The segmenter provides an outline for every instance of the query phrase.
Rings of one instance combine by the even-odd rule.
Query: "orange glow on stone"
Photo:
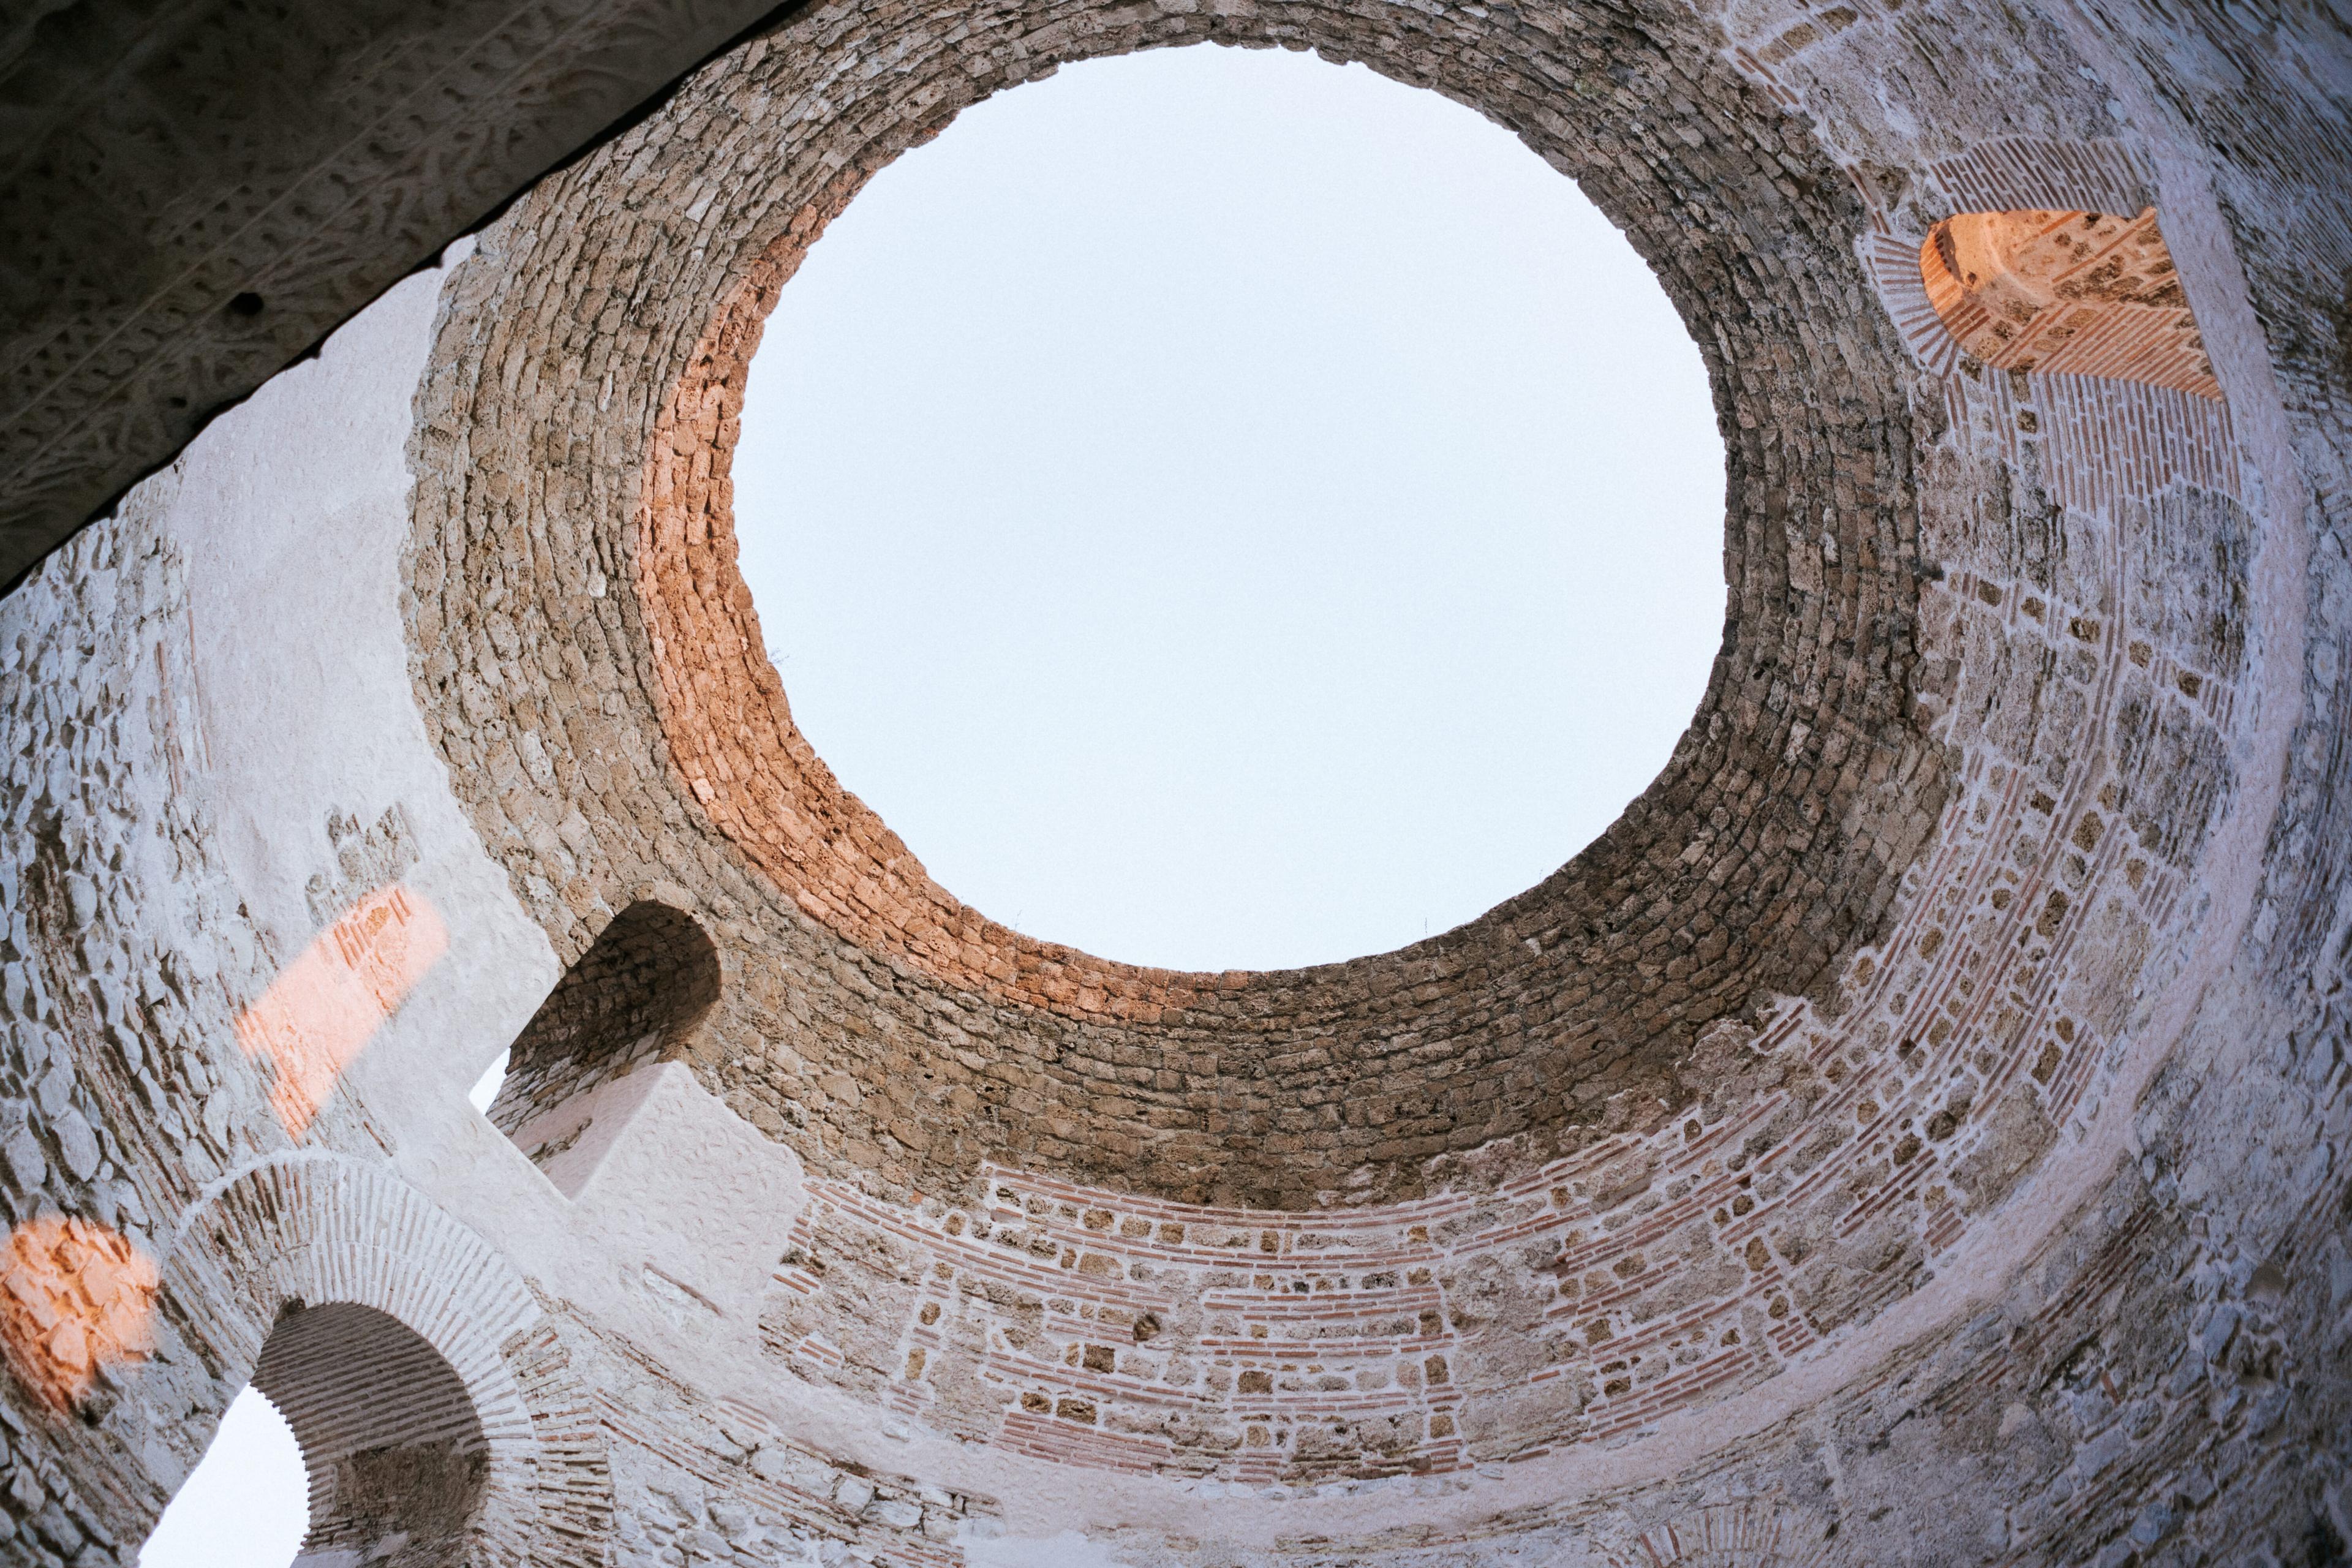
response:
[[[1994,368],[2111,377],[2143,382],[2219,400],[2220,389],[2152,207],[2133,217],[2077,211],[2027,210],[1958,214],[1935,226],[1921,249],[1921,276],[1937,314],[1966,352]]]
[[[152,1311],[160,1276],[153,1261],[128,1239],[102,1225],[77,1217],[50,1216],[19,1226],[11,1232],[0,1258],[0,1352],[17,1380],[57,1412],[69,1412],[85,1395],[102,1365],[142,1359],[152,1351]]]
[[[346,1068],[447,948],[446,930],[436,910],[420,895],[398,884],[362,899],[318,937],[236,1020],[238,1041],[248,1056],[268,1066],[271,1106],[291,1138],[300,1139]]]

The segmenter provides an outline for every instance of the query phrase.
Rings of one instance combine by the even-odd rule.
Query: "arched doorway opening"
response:
[[[316,1567],[362,1562],[385,1568],[441,1568],[465,1561],[470,1530],[482,1508],[489,1453],[478,1414],[457,1371],[420,1335],[386,1312],[348,1301],[309,1307],[292,1301],[278,1314],[247,1389],[233,1403],[215,1439],[141,1552],[142,1568],[273,1568],[283,1563]]]

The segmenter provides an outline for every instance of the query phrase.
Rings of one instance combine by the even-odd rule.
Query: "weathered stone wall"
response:
[[[2327,16],[2068,5],[1094,6],[1048,1],[979,13],[821,6],[708,68],[661,112],[528,195],[439,276],[413,280],[1,605],[2,1159],[6,1162],[6,1543],[27,1562],[125,1559],[264,1344],[277,1323],[397,1324],[450,1452],[440,1482],[368,1491],[368,1521],[492,1561],[972,1563],[2335,1563],[2352,1537],[2352,1064],[2346,1061],[2352,408],[2352,47]],[[1473,102],[1586,186],[1653,263],[1706,355],[1726,442],[1730,616],[1708,697],[1667,772],[1605,838],[1538,888],[1433,942],[1296,974],[1173,975],[1034,943],[958,904],[798,736],[733,567],[726,460],[761,314],[871,170],[980,97],[1081,57],[1204,39],[1318,48]],[[1969,352],[1921,258],[1956,214],[2152,211],[2210,388],[1988,363]],[[593,1100],[595,1130],[541,1168],[501,1131]],[[521,1041],[500,1124],[464,1105],[465,1085]]]
[[[27,1564],[128,1563],[248,1377],[281,1403],[313,1468],[313,1549],[389,1551],[388,1562],[609,1563],[618,1531],[667,1543],[680,1528],[649,1482],[680,1462],[666,1433],[656,1454],[596,1402],[677,1352],[643,1345],[647,1331],[708,1344],[721,1304],[751,1325],[725,1271],[764,1277],[777,1247],[756,1223],[731,1245],[675,1216],[705,1183],[758,1198],[763,1171],[730,1159],[729,1127],[660,1125],[699,1158],[669,1189],[636,1172],[617,1199],[566,1201],[463,1093],[554,988],[559,973],[457,813],[412,710],[394,572],[408,518],[402,458],[439,279],[399,290],[0,604],[0,658],[10,676],[0,844],[0,1042],[6,1244],[0,1253],[1,1557]],[[745,1499],[780,1542],[806,1539],[814,1561],[930,1537],[899,1522],[899,1502],[926,1489],[770,1433],[765,1468],[794,1489]],[[724,1521],[738,1491],[723,1477],[709,1498]]]
[[[484,837],[567,952],[631,884],[672,876],[732,927],[751,980],[701,1056],[714,1089],[814,1162],[898,1194],[960,1185],[992,1154],[1086,1178],[1112,1172],[1181,1199],[1301,1205],[1344,1187],[1360,1200],[1420,1190],[1428,1161],[1519,1137],[1536,1153],[1575,1145],[1606,1123],[1612,1100],[1683,1100],[1672,1066],[1706,1025],[1830,981],[1832,961],[1874,932],[1948,789],[1949,758],[1920,732],[1915,631],[1923,557],[1914,461],[1939,416],[1855,266],[1853,189],[1720,59],[1708,28],[1668,14],[1511,26],[1463,15],[1298,5],[1249,14],[1108,12],[1063,4],[966,21],[874,8],[811,16],[784,47],[740,54],[658,117],[519,207],[456,279],[419,431],[415,628],[421,700]],[[1683,310],[1710,365],[1728,452],[1730,618],[1708,697],[1665,773],[1608,835],[1545,884],[1460,931],[1388,956],[1293,974],[1191,976],[1139,971],[1019,937],[957,904],[829,773],[794,731],[733,563],[725,468],[746,362],[774,290],[865,174],[977,97],[1072,58],[1203,40],[1317,48],[1463,98],[1514,127],[1625,226]]]

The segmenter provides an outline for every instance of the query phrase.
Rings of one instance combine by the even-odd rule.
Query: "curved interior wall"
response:
[[[352,1553],[397,1565],[436,1563],[460,1552],[481,1502],[487,1456],[479,1426],[462,1381],[429,1345],[394,1318],[373,1308],[341,1302],[297,1309],[282,1315],[255,1367],[255,1385],[285,1415],[303,1454],[310,1482],[311,1523],[300,1548],[306,1559]]]
[[[748,55],[706,88],[723,107],[653,163],[614,153],[541,195],[468,265],[438,350],[419,458],[416,629],[421,699],[488,842],[521,851],[533,821],[585,823],[559,861],[517,868],[565,939],[621,885],[691,859],[698,895],[732,913],[752,972],[790,972],[807,997],[749,996],[709,1032],[709,1081],[805,1156],[899,1192],[950,1190],[992,1156],[1086,1179],[1113,1171],[1166,1197],[1296,1207],[1348,1184],[1359,1198],[1421,1191],[1427,1161],[1518,1138],[1538,1154],[1581,1142],[1618,1096],[1682,1102],[1673,1066],[1706,1026],[1830,980],[1831,962],[1875,932],[1948,789],[1948,759],[1919,731],[1914,631],[1922,574],[1913,463],[1916,374],[1885,321],[1855,323],[1857,204],[1825,166],[1799,185],[1777,162],[1796,153],[1741,132],[1765,103],[1687,29],[1595,26],[1580,48],[1453,18],[1390,29],[1336,8],[1298,5],[1249,19],[1202,14],[1109,23],[1080,8],[1004,13],[982,29],[914,29],[887,11],[841,25],[827,52]],[[1462,97],[1521,129],[1652,257],[1708,359],[1730,453],[1727,638],[1706,701],[1665,773],[1602,839],[1544,885],[1448,936],[1383,957],[1293,973],[1184,975],[1135,969],[1030,941],[960,905],[829,773],[795,731],[734,563],[726,472],[747,363],[776,289],[864,174],[983,94],[1071,58],[1203,39],[1316,47]],[[534,735],[555,772],[524,805],[492,780]],[[537,672],[562,666],[561,688],[638,698],[592,716],[555,697]],[[1550,79],[1600,81],[1570,120],[1545,110]],[[840,78],[888,34],[898,65],[888,76]],[[892,1102],[913,1068],[947,1117]],[[826,980],[835,966],[876,967],[875,995]],[[1021,40],[1057,21],[1069,40],[1030,59]],[[607,341],[597,324],[624,298],[635,330]],[[852,995],[883,1027],[827,1026]],[[551,355],[581,365],[560,383],[526,370]],[[1875,331],[1874,353],[1840,354],[1837,335]],[[838,1075],[856,1094],[809,1093]]]
[[[496,1300],[463,1356],[491,1454],[483,1550],[648,1562],[671,1550],[1020,1562],[1053,1537],[1085,1562],[2067,1562],[2323,1561],[2346,1532],[2345,844],[2336,782],[2345,619],[2342,210],[2305,199],[2312,170],[2352,166],[2320,35],[2081,8],[1799,13],[1055,7],[937,16],[818,8],[712,66],[662,111],[528,195],[441,274],[411,281],[0,606],[8,735],[6,1152],[12,1225],[67,1214],[156,1267],[82,1273],[40,1299],[107,1331],[11,1342],[68,1411],[10,1384],[14,1537],[51,1557],[131,1552],[278,1310],[264,1261],[203,1217],[259,1170],[318,1171],[317,1279],[414,1280],[365,1303],[432,1341],[436,1300]],[[1730,621],[1709,696],[1669,771],[1605,839],[1529,894],[1432,943],[1293,975],[1136,972],[1031,942],[956,905],[797,741],[730,565],[724,468],[742,365],[795,258],[870,170],[976,97],[1087,55],[1207,37],[1320,47],[1503,118],[1629,227],[1707,354],[1727,439]],[[1920,259],[1956,214],[2152,209],[2221,395],[1983,363],[1953,336]],[[624,911],[648,900],[689,920],[718,962],[717,999],[591,1097],[606,1129],[559,1187],[461,1096]],[[352,918],[395,893],[447,938],[392,963]],[[331,1070],[298,1118],[277,1069],[289,1037]]]
[[[720,993],[719,962],[709,938],[688,914],[654,900],[634,901],[609,921],[509,1047],[506,1073],[486,1114],[529,1152],[525,1127],[609,1079],[625,1077],[645,1060],[683,1048]]]

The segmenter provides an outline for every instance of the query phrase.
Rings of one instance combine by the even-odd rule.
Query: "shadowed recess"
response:
[[[690,916],[662,903],[641,900],[617,915],[561,981],[511,1046],[507,1076],[488,1110],[490,1121],[509,1135],[593,1086],[625,1074],[641,1062],[671,1054],[718,999],[720,972],[714,946]]]
[[[289,1303],[267,1341],[251,1382],[285,1416],[301,1447],[310,1479],[310,1524],[298,1564],[331,1565],[356,1561],[388,1568],[435,1568],[463,1560],[463,1539],[481,1503],[488,1460],[481,1425],[461,1378],[433,1347],[397,1320],[373,1308],[341,1301],[310,1308]]]

